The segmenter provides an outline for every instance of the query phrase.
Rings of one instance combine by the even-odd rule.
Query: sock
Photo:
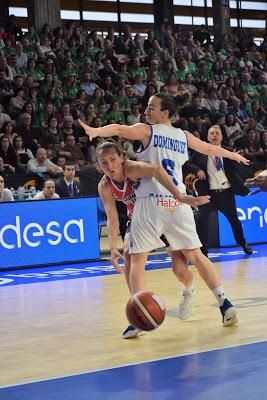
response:
[[[193,282],[190,286],[184,286],[183,288],[183,292],[186,293],[190,293],[190,294],[194,291],[195,287]]]
[[[213,290],[213,292],[219,305],[220,308],[223,305],[224,301],[226,298],[226,296],[225,296],[223,287],[221,286],[222,287],[218,287]]]

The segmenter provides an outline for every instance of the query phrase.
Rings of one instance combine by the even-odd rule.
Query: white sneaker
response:
[[[239,322],[236,308],[235,307],[231,307],[225,311],[225,314],[223,318],[223,322],[222,323],[224,327],[229,326],[231,326],[236,324]]]
[[[195,308],[195,303],[194,298],[196,291],[195,287],[191,292],[183,291],[182,298],[180,304],[178,305],[177,312],[177,317],[183,320],[187,320],[188,319],[194,314]]]
[[[122,337],[125,339],[138,338],[140,334],[140,330],[136,328],[132,325],[129,325],[126,329],[122,334]]]
[[[227,299],[225,299],[223,304],[220,308],[220,309],[222,316],[222,323],[224,327],[234,325],[238,323],[239,322],[238,317],[237,311],[236,309],[231,302]]]

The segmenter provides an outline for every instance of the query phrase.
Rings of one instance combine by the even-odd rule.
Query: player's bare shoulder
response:
[[[105,175],[104,174],[98,184],[98,189],[99,193],[105,191],[107,191],[110,187],[110,186],[107,180]]]

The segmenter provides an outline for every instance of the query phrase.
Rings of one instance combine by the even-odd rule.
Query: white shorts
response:
[[[163,234],[165,235],[172,249],[172,250],[191,249],[200,248],[202,245],[197,234],[193,212],[190,206],[185,204],[180,205],[176,199],[163,197],[161,198],[149,197],[147,198],[137,198],[135,203],[130,232],[129,249],[129,253],[136,253],[149,252],[157,248],[162,248],[162,242],[159,237]]]

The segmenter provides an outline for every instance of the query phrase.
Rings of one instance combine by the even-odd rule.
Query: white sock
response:
[[[185,293],[189,293],[191,294],[195,289],[194,283],[193,283],[189,286],[184,286],[183,288],[183,292]]]
[[[225,299],[226,299],[226,295],[225,297],[223,286],[216,288],[213,290],[213,292],[219,305],[220,308],[223,304]]]

